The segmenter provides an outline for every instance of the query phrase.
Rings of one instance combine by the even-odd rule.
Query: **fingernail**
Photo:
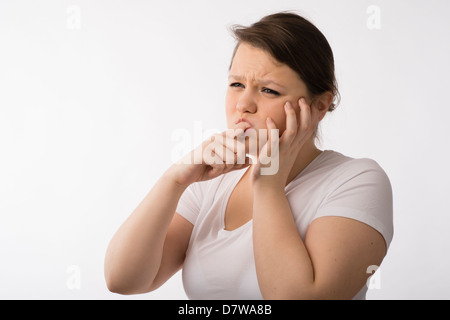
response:
[[[289,101],[287,103],[286,101],[285,107],[288,109],[292,109],[292,106]]]

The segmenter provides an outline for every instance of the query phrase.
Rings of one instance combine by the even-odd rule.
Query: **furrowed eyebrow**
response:
[[[262,85],[266,85],[273,84],[284,89],[286,87],[270,79],[254,79],[254,81]],[[228,77],[230,80],[233,79],[237,81],[241,81],[245,79],[244,77],[238,75],[234,75],[230,74]]]

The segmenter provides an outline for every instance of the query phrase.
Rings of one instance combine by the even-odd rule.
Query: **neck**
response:
[[[286,185],[288,184],[301,172],[319,155],[323,152],[315,146],[314,139],[311,139],[304,145],[299,153],[289,174]]]
[[[301,172],[319,155],[323,152],[315,146],[314,139],[309,140],[302,148],[299,153],[289,174],[286,184],[287,185]],[[251,179],[246,179],[246,176],[251,177],[251,172],[254,168],[250,168],[244,175],[242,179],[243,181],[247,181],[247,183],[251,184]]]

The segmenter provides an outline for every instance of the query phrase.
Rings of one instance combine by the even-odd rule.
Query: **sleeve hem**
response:
[[[393,229],[389,228],[377,218],[362,211],[349,208],[341,207],[328,207],[320,210],[313,220],[322,217],[331,216],[335,216],[348,218],[356,220],[364,223],[370,226],[376,230],[382,235],[386,243],[386,247],[388,250],[393,237]]]
[[[181,216],[193,225],[195,225],[195,220],[196,222],[197,215],[193,213],[189,213],[185,212],[181,213],[179,209],[178,211],[177,209],[176,214],[179,214]]]

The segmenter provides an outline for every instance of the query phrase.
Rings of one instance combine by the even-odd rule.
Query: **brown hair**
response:
[[[239,45],[243,42],[264,50],[271,54],[276,60],[287,65],[297,73],[305,84],[309,92],[313,99],[327,92],[331,92],[334,97],[333,103],[329,106],[328,111],[333,111],[336,107],[339,100],[339,93],[335,76],[334,59],[332,50],[325,36],[310,22],[304,18],[294,13],[286,12],[282,12],[266,16],[259,21],[248,27],[237,25],[232,26],[231,30],[233,34],[238,42],[234,50],[232,61]]]

